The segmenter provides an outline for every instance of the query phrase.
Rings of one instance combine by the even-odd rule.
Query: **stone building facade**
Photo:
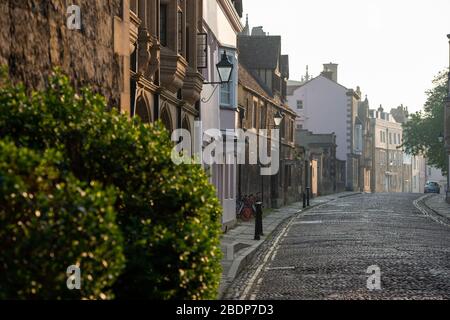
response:
[[[80,0],[76,3],[81,7],[82,19],[82,30],[69,30],[66,23],[68,5],[66,0],[23,0],[19,1],[3,0],[0,3],[0,65],[7,65],[11,80],[23,82],[27,88],[43,88],[46,84],[47,77],[56,66],[69,76],[77,88],[87,85],[91,86],[95,91],[105,96],[111,106],[119,106],[124,85],[123,79],[124,58],[116,53],[114,32],[116,19],[123,19],[127,14],[128,2],[119,0]]]
[[[358,117],[356,123],[356,143],[358,147],[360,154],[359,167],[359,171],[360,191],[365,192],[371,192],[371,181],[373,161],[372,156],[372,149],[373,139],[370,124],[370,105],[368,99],[366,95],[365,101],[360,101],[358,108]]]
[[[271,176],[261,176],[259,165],[251,165],[241,166],[239,170],[238,187],[241,195],[259,194],[266,206],[276,208],[300,200],[301,182],[301,162],[294,143],[296,113],[286,105],[286,94],[287,80],[289,76],[289,66],[288,57],[281,54],[281,36],[269,36],[262,32],[261,27],[253,30],[252,35],[246,34],[241,34],[238,39],[238,48],[240,56],[239,87],[238,99],[241,112],[240,127],[256,135],[262,135],[261,130],[268,130],[267,135],[270,142],[271,130],[275,128],[275,114],[280,113],[284,116],[279,128],[280,132],[280,164],[278,174]],[[245,30],[250,30],[247,25]]]
[[[338,165],[336,155],[336,135],[332,133],[330,134],[314,134],[307,130],[296,130],[296,145],[302,147],[305,151],[307,163],[312,163],[312,171],[309,175],[311,178],[311,182],[302,184],[311,186],[312,196],[322,196],[344,191],[345,189],[343,185],[344,184],[338,185]]]
[[[81,0],[77,1],[81,15],[81,30],[70,30],[66,24],[68,6],[67,1],[58,0],[42,1],[29,1],[3,1],[0,5],[0,64],[7,64],[12,79],[24,82],[28,88],[39,88],[45,86],[45,79],[54,67],[60,67],[70,78],[77,88],[87,84],[106,97],[111,107],[116,107],[131,117],[140,116],[144,122],[152,122],[160,118],[169,130],[182,127],[191,130],[199,113],[197,104],[202,90],[203,78],[197,67],[197,35],[202,26],[202,0],[117,0],[93,1]]]
[[[371,192],[403,192],[404,185],[404,153],[401,147],[403,134],[402,125],[395,120],[390,113],[385,112],[381,106],[379,109],[370,111],[371,121],[371,128],[373,141],[372,146],[372,156],[373,162],[371,182]]]
[[[124,88],[129,84],[130,98],[129,112],[131,117],[138,116],[142,118],[144,122],[153,122],[159,118],[170,132],[179,127],[193,132],[195,118],[199,116],[199,101],[204,79],[198,67],[198,34],[202,29],[202,0],[130,0],[129,22],[125,20],[116,23],[124,29],[117,41],[123,41],[127,23],[129,27],[130,67],[128,80],[128,70],[124,70]],[[128,109],[125,100],[120,107],[124,110]],[[127,100],[126,89],[123,99]]]
[[[199,131],[203,133],[211,129],[219,129],[221,135],[233,139],[228,132],[234,132],[238,122],[238,89],[239,57],[237,47],[237,35],[241,32],[243,27],[240,20],[242,13],[242,2],[225,0],[205,0],[203,4],[203,31],[198,35],[206,46],[199,46],[199,51],[204,57],[199,57],[203,65],[201,70],[207,84],[204,84],[200,104],[200,115],[201,121]],[[223,210],[222,222],[224,230],[233,226],[236,222],[236,201],[238,196],[237,187],[237,165],[223,162],[223,164],[214,164],[205,168],[210,176],[210,181],[216,188],[218,197],[221,202]],[[217,84],[220,80],[216,65],[221,59],[225,51],[228,61],[233,64],[233,69],[230,82],[222,85]],[[224,159],[235,159],[234,152],[226,148],[226,139],[224,139]],[[205,141],[204,146],[208,146]]]
[[[338,70],[338,65],[333,63],[324,64],[323,72],[318,76],[311,79],[308,73],[302,82],[290,82],[287,88],[288,96],[288,104],[298,115],[296,125],[298,129],[305,129],[317,134],[328,134],[334,132],[337,140],[337,158],[341,161],[345,161],[345,175],[346,189],[349,190],[359,191],[363,189],[365,183],[363,174],[361,177],[362,152],[361,141],[363,141],[363,130],[362,125],[358,120],[359,105],[361,102],[361,94],[360,90],[348,89],[339,83]]]

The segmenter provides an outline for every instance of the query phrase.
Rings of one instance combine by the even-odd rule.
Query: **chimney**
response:
[[[323,76],[329,79],[329,80],[333,80],[333,73],[330,71],[324,71],[320,74]]]
[[[252,34],[250,35],[255,36],[266,36],[266,34],[263,30],[263,27],[261,26],[257,27],[254,27],[252,30]]]
[[[336,82],[338,82],[338,64],[330,63],[328,64],[324,64],[324,70],[323,74],[327,77],[328,73],[331,73],[331,78],[328,78]],[[326,73],[327,75],[324,74]]]

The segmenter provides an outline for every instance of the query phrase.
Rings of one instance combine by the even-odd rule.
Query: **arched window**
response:
[[[148,108],[144,98],[142,96],[138,98],[136,105],[136,116],[139,116],[141,119],[143,123],[150,123],[152,120],[151,112],[150,112],[149,108]]]
[[[161,113],[161,120],[164,125],[169,132],[171,132],[173,131],[172,124],[172,119],[169,110],[166,108],[164,108]]]
[[[182,129],[184,129],[190,132],[191,132],[190,124],[189,121],[188,117],[184,117],[182,124]]]

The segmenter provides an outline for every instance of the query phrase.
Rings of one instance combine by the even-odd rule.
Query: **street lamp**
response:
[[[441,133],[438,138],[439,143],[443,143],[445,139],[443,133]]]
[[[213,84],[211,85],[218,84],[226,84],[230,82],[231,80],[232,74],[234,67],[234,66],[229,60],[226,51],[224,51],[221,57],[221,61],[216,65],[216,68],[218,72],[220,80],[219,82],[206,82],[203,84]]]
[[[284,118],[282,113],[279,111],[275,114],[274,119],[275,127],[278,128],[280,126],[283,119]]]

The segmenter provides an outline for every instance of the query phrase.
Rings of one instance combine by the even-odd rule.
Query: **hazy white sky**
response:
[[[361,87],[363,95],[367,94],[372,108],[377,108],[381,103],[386,110],[404,103],[412,112],[421,109],[425,101],[425,91],[433,86],[431,82],[437,73],[447,67],[449,62],[449,49],[446,35],[450,33],[450,0],[275,0],[244,0],[244,11],[249,14],[250,27],[261,26],[271,35],[281,35],[283,54],[290,54],[290,79],[299,80],[304,73],[307,64],[311,73],[316,76],[323,70],[323,63],[335,62],[339,64],[339,82],[349,88]]]

